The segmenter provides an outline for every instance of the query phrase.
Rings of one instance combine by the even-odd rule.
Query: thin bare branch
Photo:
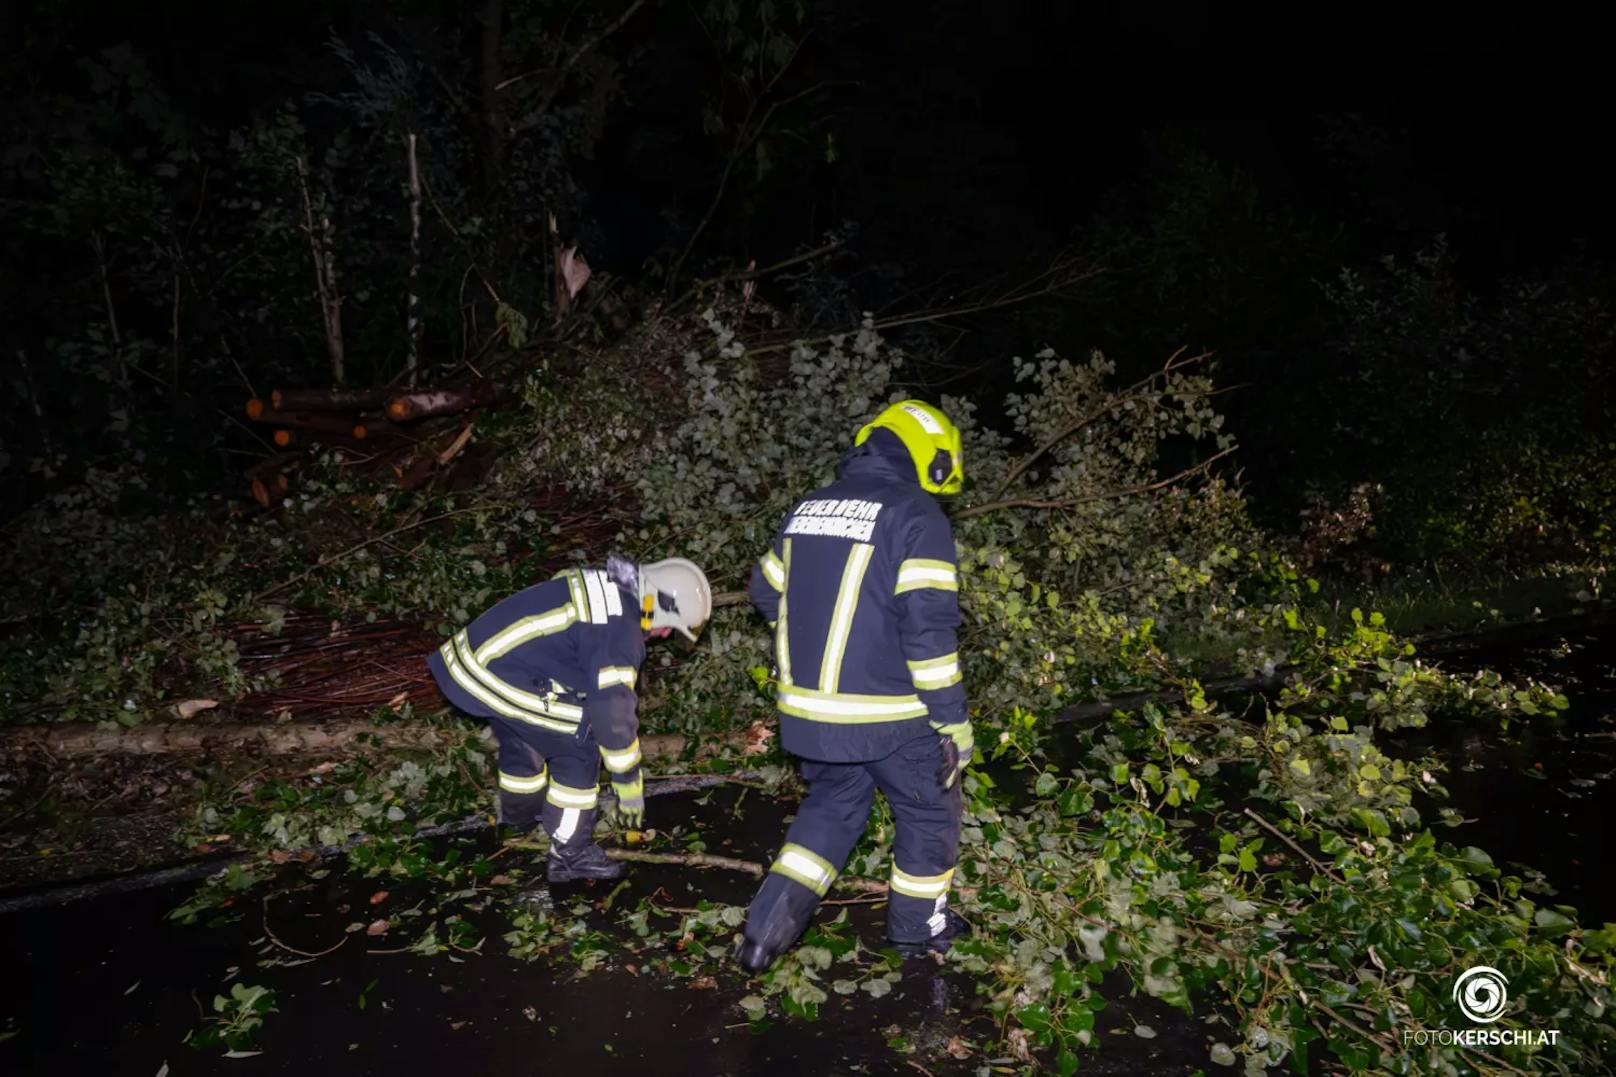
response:
[[[562,89],[568,74],[586,56],[593,52],[608,38],[622,28],[644,4],[646,0],[635,0],[628,8],[593,37],[580,44],[554,73],[554,80],[551,86],[544,92],[524,123],[513,130],[513,134],[520,134],[534,127],[547,112]],[[493,87],[497,93],[514,84],[544,73],[546,69],[538,69],[502,80]]]
[[[966,508],[952,514],[951,519],[958,520],[1009,508],[1053,509],[1068,508],[1087,503],[1115,499],[1153,492],[1173,485],[1197,473],[1206,471],[1215,461],[1234,452],[1236,447],[1232,445],[1210,457],[1165,479],[1150,483],[1075,498],[1051,500],[1023,499],[1010,499],[994,501]]]

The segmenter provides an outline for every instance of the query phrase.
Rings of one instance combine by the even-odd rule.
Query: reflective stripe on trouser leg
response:
[[[586,789],[567,786],[552,780],[546,793],[544,820],[553,844],[564,845],[579,841],[587,844],[591,840],[598,799],[598,785]]]
[[[943,791],[937,777],[944,758],[942,738],[931,732],[901,747],[885,758],[869,765],[876,782],[888,798],[894,816],[895,830],[888,910],[888,936],[897,942],[922,942],[946,927],[944,912],[958,852],[962,800],[959,782]]]
[[[596,809],[564,808],[547,799],[542,806],[541,821],[551,841],[552,851],[561,846],[586,845],[592,841],[594,828],[598,813]]]
[[[500,823],[513,827],[530,828],[538,824],[544,801],[544,793],[548,780],[546,764],[538,738],[544,734],[530,726],[505,718],[493,718],[490,723],[498,745],[497,780]]]
[[[787,834],[785,842],[748,911],[745,932],[748,938],[778,952],[796,940],[867,825],[875,784],[863,765],[803,762],[801,772],[809,790]]]
[[[549,782],[545,792],[542,820],[554,849],[559,846],[583,846],[592,842],[599,791],[600,760],[597,745],[592,738],[556,737],[557,743],[547,750]]]

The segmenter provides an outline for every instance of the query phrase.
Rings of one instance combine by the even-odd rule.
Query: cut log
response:
[[[271,503],[286,493],[290,487],[289,471],[303,460],[303,454],[296,452],[284,452],[264,459],[247,470],[246,474],[253,498],[264,508],[270,507]]]
[[[364,444],[369,437],[369,430],[361,424],[352,427],[346,431],[297,430],[285,429],[274,431],[273,442],[280,448],[304,448],[316,445],[323,445],[350,448],[357,448]]]
[[[412,391],[391,396],[386,403],[386,416],[394,422],[413,422],[436,416],[455,414],[496,403],[508,397],[511,389],[504,383],[493,381],[480,381],[464,387]]]
[[[359,425],[353,416],[336,413],[303,411],[284,411],[260,408],[255,416],[249,407],[249,417],[259,422],[279,427],[318,430],[336,433],[351,433]],[[249,403],[262,403],[260,400]]]
[[[251,478],[250,488],[255,501],[265,508],[269,508],[272,502],[284,496],[290,490],[290,480],[285,471],[279,471],[270,476]]]
[[[144,755],[189,754],[226,750],[252,750],[274,755],[329,751],[352,746],[362,738],[377,737],[383,746],[394,748],[421,748],[458,742],[466,735],[467,727],[441,727],[419,722],[398,722],[377,726],[366,716],[315,721],[247,722],[193,720],[149,723],[129,729],[109,728],[89,723],[36,723],[0,729],[0,748],[11,750],[42,750],[56,757],[89,757],[122,754]],[[689,741],[683,735],[644,735],[640,739],[642,753],[648,757],[672,757],[682,755]],[[756,730],[730,733],[723,742],[747,755],[761,750],[763,743]]]
[[[368,389],[275,389],[270,395],[270,404],[275,410],[338,411],[362,411],[382,408],[391,392],[385,388]]]

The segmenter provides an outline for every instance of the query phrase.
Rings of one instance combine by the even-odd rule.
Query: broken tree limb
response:
[[[386,416],[395,423],[413,422],[436,416],[454,414],[500,402],[511,394],[508,384],[496,381],[479,381],[463,387],[413,391],[392,395],[386,402]]]
[[[478,728],[470,725],[444,727],[421,722],[395,722],[376,726],[368,717],[354,717],[314,721],[275,722],[181,721],[151,723],[127,729],[87,723],[44,723],[20,725],[0,730],[0,749],[41,750],[58,757],[88,757],[119,754],[162,755],[250,749],[271,754],[313,753],[348,747],[363,738],[376,737],[383,746],[395,748],[422,748],[455,742]],[[641,751],[647,757],[678,757],[690,744],[683,735],[663,734],[640,737]],[[756,743],[756,736],[748,731],[737,731],[724,738],[723,744],[743,751]]]
[[[655,853],[614,847],[605,850],[608,858],[620,861],[722,869],[742,872],[761,879],[765,874],[768,866],[758,862],[703,853]],[[889,892],[889,884],[876,880],[843,876],[836,879],[835,887],[859,893],[883,895]],[[975,893],[974,888],[955,887],[955,891],[966,894]],[[529,847],[521,841],[508,843],[520,848]]]
[[[274,389],[270,395],[270,406],[279,411],[362,411],[379,409],[384,405],[391,390],[384,388],[367,389]]]
[[[606,849],[607,856],[611,859],[644,863],[667,864],[696,867],[705,867],[744,872],[758,878],[764,876],[765,866],[759,863],[734,858],[702,853],[665,854],[618,848]]]

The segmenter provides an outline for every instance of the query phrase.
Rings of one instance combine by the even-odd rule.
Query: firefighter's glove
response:
[[[632,778],[626,776],[613,776],[612,786],[617,798],[617,816],[620,823],[630,829],[639,829],[643,828],[645,807],[643,775],[637,769]]]
[[[960,777],[965,767],[971,762],[974,750],[974,741],[971,724],[968,720],[956,723],[930,723],[933,729],[943,738],[945,760],[943,769],[939,773],[939,782],[945,790],[951,788]]]

